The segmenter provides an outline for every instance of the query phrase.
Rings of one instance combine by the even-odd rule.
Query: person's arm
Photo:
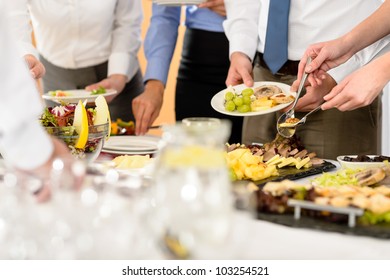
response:
[[[4,17],[0,17],[0,40],[2,47],[0,54],[1,63],[0,66],[0,75],[2,78],[2,91],[0,91],[0,152],[6,163],[20,171],[31,175],[37,177],[42,180],[44,191],[39,192],[38,199],[43,201],[48,195],[47,187],[50,187],[50,173],[52,166],[52,162],[55,158],[59,158],[63,160],[65,164],[65,168],[70,168],[74,160],[65,144],[59,140],[53,139],[48,135],[40,124],[38,118],[43,109],[43,102],[36,88],[34,81],[29,74],[27,68],[22,59],[18,54],[16,48],[16,40],[12,35],[8,24]],[[75,181],[75,186],[80,186],[82,181]],[[0,10],[4,11],[3,2],[0,2]]]
[[[337,108],[341,111],[347,111],[370,105],[379,94],[390,80],[390,51],[382,56],[374,60],[365,66],[348,76],[339,84],[333,88],[331,92],[324,97],[325,102],[322,106],[322,109],[325,110],[333,108]]]
[[[24,57],[25,61],[29,68],[31,74],[33,78],[38,79],[42,77],[45,73],[45,69],[42,63],[38,59],[38,54],[32,42],[32,28],[30,22],[31,18],[28,9],[28,5],[26,0],[14,0],[8,2],[8,17],[12,24],[10,24],[11,32],[17,39],[19,55]]]
[[[164,90],[167,80],[170,65],[173,55],[175,49],[180,21],[181,7],[169,7],[153,4],[152,9],[152,15],[149,28],[144,43],[144,50],[147,61],[146,71],[144,76],[145,86],[145,91],[133,100],[133,111],[136,122],[136,135],[145,134],[150,126],[158,116],[162,106]]]
[[[137,56],[141,45],[141,27],[143,16],[141,0],[118,0],[115,11],[112,35],[112,40],[111,53],[108,60],[108,78],[85,88],[88,90],[92,90],[102,86],[106,88],[112,88],[120,92],[122,91],[126,84],[135,74],[139,70],[139,65]]]
[[[251,86],[253,84],[252,71],[252,62],[256,54],[258,43],[258,36],[259,30],[258,23],[260,11],[260,1],[256,0],[240,0],[239,2],[235,0],[225,0],[225,5],[227,17],[223,24],[226,35],[229,40],[229,51],[231,62],[231,64],[226,82],[227,85],[232,85],[244,82],[247,86]]]
[[[390,33],[390,20],[389,16],[390,12],[390,1],[385,1],[373,14],[363,21],[349,32],[339,38],[330,41],[313,44],[308,47],[303,56],[299,65],[298,76],[299,81],[304,71],[311,73],[318,70],[327,71],[338,66],[346,61],[354,55],[354,54]],[[306,65],[306,59],[309,55],[314,58],[310,65]],[[311,82],[317,83],[317,82],[321,83],[320,79],[317,79]]]

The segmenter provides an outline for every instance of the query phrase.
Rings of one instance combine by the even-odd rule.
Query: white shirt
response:
[[[303,54],[309,45],[315,43],[334,39],[346,33],[371,14],[384,2],[381,0],[351,0],[347,1],[333,0],[291,0],[289,17],[288,42],[288,59],[297,61],[300,60]],[[252,59],[254,58],[256,51],[263,53],[267,27],[269,0],[225,0],[225,4],[227,11],[227,19],[224,23],[224,28],[230,43],[230,55],[234,52],[242,52]],[[338,83],[346,76],[370,61],[376,54],[384,48],[390,47],[390,36],[381,40],[358,53],[343,65],[329,71],[329,73]]]
[[[0,92],[0,151],[5,160],[12,165],[27,170],[35,168],[46,162],[52,154],[54,148],[50,138],[39,123],[38,118],[43,109],[43,104],[34,82],[28,70],[26,65],[16,50],[16,45],[15,38],[12,38],[8,28],[9,26],[4,17],[0,17],[0,40],[1,44],[0,61],[0,80],[2,88]],[[3,1],[0,1],[0,10],[4,11]]]
[[[108,60],[108,76],[112,74],[123,74],[127,76],[129,81],[139,69],[137,54],[141,45],[141,37],[142,9],[141,0],[17,0],[13,0],[9,2],[11,10],[10,14],[13,21],[13,30],[24,43],[22,44],[23,54],[33,53],[31,42],[31,30],[29,23],[31,17],[38,50],[40,54],[53,64],[62,68],[75,69],[97,65]]]

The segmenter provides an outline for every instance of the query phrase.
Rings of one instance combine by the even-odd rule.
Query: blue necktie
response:
[[[268,17],[267,30],[265,42],[265,47],[263,56],[264,60],[274,75],[283,65],[288,59],[288,53],[287,49],[288,39],[288,20],[290,4],[290,0],[270,0],[269,12]]]

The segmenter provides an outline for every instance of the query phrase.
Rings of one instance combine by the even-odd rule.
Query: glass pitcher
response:
[[[154,177],[157,220],[160,224],[162,240],[169,251],[177,258],[221,258],[216,254],[224,244],[230,229],[231,216],[233,207],[230,181],[224,155],[224,144],[230,133],[231,125],[229,121],[210,118],[190,118],[171,126],[165,126],[162,140],[164,145],[156,159]]]

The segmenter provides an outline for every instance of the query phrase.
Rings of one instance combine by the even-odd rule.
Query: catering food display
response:
[[[108,138],[110,134],[110,116],[107,104],[104,97],[100,96],[95,100],[96,107],[86,109],[81,99],[77,105],[73,104],[61,105],[45,108],[45,109],[39,120],[48,133],[57,137],[65,142],[71,150],[72,154],[79,158],[85,158],[90,161],[96,159],[100,152],[105,138]]]
[[[389,182],[390,166],[386,167],[360,170],[356,169],[343,169],[334,173],[325,173],[306,184],[299,184],[289,180],[285,180],[280,182],[270,182],[256,192],[257,203],[256,207],[259,212],[263,213],[292,214],[293,208],[288,203],[290,199],[313,202],[314,204],[330,206],[327,211],[321,211],[303,210],[304,215],[312,217],[319,217],[335,222],[345,222],[348,217],[344,215],[337,214],[337,209],[350,207],[363,210],[362,214],[358,219],[358,224],[361,226],[382,224],[390,223],[390,191]]]
[[[299,173],[303,173],[309,169],[315,167],[326,167],[326,169],[318,169],[318,173],[336,167],[331,164],[327,164],[324,160],[317,158],[315,153],[307,151],[300,142],[297,137],[285,138],[278,134],[274,140],[261,146],[255,144],[246,146],[241,144],[235,144],[227,145],[226,152],[226,159],[231,175],[234,180],[251,180],[260,185],[260,180],[268,179],[273,180],[283,179],[288,172],[292,175]],[[278,176],[283,174],[282,179]]]

